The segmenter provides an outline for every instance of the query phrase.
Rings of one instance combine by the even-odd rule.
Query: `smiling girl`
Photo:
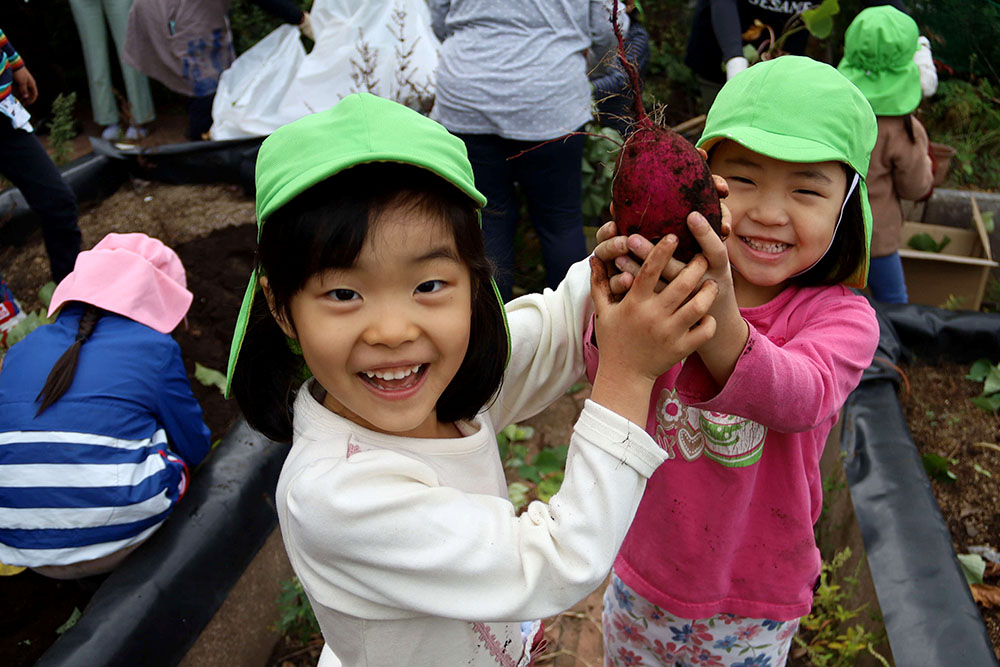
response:
[[[478,214],[483,205],[462,142],[435,122],[394,102],[363,94],[349,96],[333,108],[281,127],[262,143],[257,162],[258,255],[233,342],[228,374],[248,423],[274,439],[293,442],[276,489],[277,508],[284,544],[329,646],[345,665],[529,665],[538,650],[539,624],[521,622],[558,613],[590,593],[605,578],[649,477],[666,455],[640,426],[654,378],[710,338],[715,322],[705,316],[717,292],[714,282],[702,282],[707,262],[691,262],[668,289],[656,292],[656,283],[676,245],[676,237],[659,243],[626,299],[613,301],[601,262],[575,264],[559,288],[512,301],[505,316],[484,252]],[[519,517],[508,500],[496,430],[541,411],[583,375],[582,333],[595,309],[608,340],[592,391],[571,437],[563,486],[548,504],[534,502]]]
[[[723,176],[730,187],[725,202],[732,214],[732,232],[723,243],[700,215],[692,214],[688,222],[710,264],[706,277],[717,281],[721,291],[710,312],[717,324],[713,338],[657,380],[648,408],[646,428],[666,450],[670,459],[653,474],[616,562],[604,602],[605,657],[607,665],[784,665],[800,617],[808,613],[822,564],[812,531],[823,504],[819,462],[827,437],[845,401],[872,360],[879,336],[875,313],[865,298],[848,289],[866,284],[871,220],[864,177],[876,136],[876,119],[862,93],[832,67],[803,57],[785,56],[753,66],[726,83],[710,110],[699,146],[707,151],[713,173]],[[637,268],[627,252],[646,258],[651,246],[643,237],[617,237],[611,223],[599,233],[597,256],[625,271],[611,280],[614,292],[624,292]],[[588,369],[603,361],[605,338],[600,336],[601,352],[587,342]],[[671,280],[682,265],[672,260],[663,276]]]

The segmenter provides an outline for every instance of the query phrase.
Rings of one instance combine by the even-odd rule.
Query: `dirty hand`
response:
[[[38,91],[36,83],[33,77],[26,66],[24,66],[12,72],[14,91],[15,95],[22,104],[29,105],[33,103],[38,97]]]
[[[704,257],[698,255],[682,267],[662,290],[656,290],[659,279],[677,247],[677,237],[671,234],[650,249],[627,294],[619,301],[615,300],[604,263],[595,257],[591,259],[592,281],[591,293],[595,306],[595,332],[601,352],[599,376],[603,367],[607,373],[630,375],[653,381],[676,363],[696,350],[714,335],[715,323],[713,317],[706,317],[718,294],[718,287],[714,281],[704,279],[708,263]]]

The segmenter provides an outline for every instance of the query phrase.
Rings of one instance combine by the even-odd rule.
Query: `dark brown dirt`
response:
[[[971,365],[945,362],[933,365],[915,362],[904,368],[910,384],[909,394],[903,393],[900,398],[913,440],[921,454],[932,452],[949,459],[949,470],[956,476],[954,481],[932,480],[932,486],[944,519],[951,532],[955,553],[966,554],[971,546],[986,545],[1000,551],[1000,452],[1000,414],[987,412],[970,401],[984,390],[982,383],[966,379]],[[995,651],[1000,659],[1000,609],[980,606],[980,610]],[[1000,586],[1000,577],[995,577],[985,582]]]

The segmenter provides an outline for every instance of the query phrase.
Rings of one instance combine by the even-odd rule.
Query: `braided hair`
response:
[[[91,335],[97,322],[103,314],[102,310],[93,305],[87,304],[81,316],[75,340],[64,352],[52,367],[44,385],[35,400],[42,402],[35,416],[37,417],[62,396],[70,387],[74,378],[82,345]]]

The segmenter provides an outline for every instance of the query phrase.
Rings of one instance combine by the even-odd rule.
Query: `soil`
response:
[[[983,383],[967,379],[970,365],[945,362],[932,365],[916,361],[903,368],[909,382],[909,394],[905,390],[899,397],[914,443],[921,454],[934,453],[949,459],[949,470],[956,476],[952,482],[932,478],[932,488],[952,537],[955,554],[969,554],[969,547],[984,546],[1000,551],[1000,450],[1000,414],[988,412],[970,402],[983,391]],[[1000,608],[978,605],[996,654],[1000,659]],[[1000,586],[1000,576],[987,577],[985,583]]]

